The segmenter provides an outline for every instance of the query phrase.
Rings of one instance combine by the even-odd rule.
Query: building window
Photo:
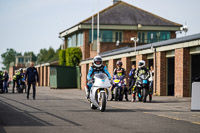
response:
[[[71,37],[67,37],[67,42],[68,48],[71,47],[72,47],[72,38]]]
[[[167,32],[161,31],[162,32],[152,31],[147,31],[149,32],[145,31],[142,31],[138,32],[139,43],[151,43],[160,41],[167,40],[171,38],[170,36],[171,36],[170,32],[166,31]]]
[[[24,58],[20,57],[18,59],[19,64],[20,63],[24,63]]]
[[[77,39],[77,46],[82,46],[83,44],[83,33],[81,31],[79,34],[78,32]]]
[[[123,38],[122,31],[118,31],[106,30],[100,30],[99,37],[100,35],[100,42],[115,42],[119,40],[121,43],[122,41],[122,36]],[[94,32],[93,36],[94,42],[96,42],[95,40],[97,40],[97,30],[94,30]],[[89,41],[91,44],[92,38],[92,30],[89,30]]]
[[[83,34],[81,31],[80,33],[76,34],[78,33],[72,34],[72,35],[67,37],[67,43],[68,49],[70,47],[74,47],[83,45]]]
[[[122,42],[122,31],[114,31],[114,35],[113,42],[118,42],[116,41]]]

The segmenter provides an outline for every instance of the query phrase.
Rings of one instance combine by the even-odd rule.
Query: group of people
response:
[[[0,70],[0,93],[8,93],[8,85],[9,83],[8,84],[9,77],[8,73],[9,72],[5,71],[4,72]]]
[[[123,87],[126,101],[130,101],[128,99],[128,92],[136,93],[137,89],[137,81],[139,80],[139,76],[142,74],[146,74],[147,75],[150,82],[149,87],[150,85],[150,94],[154,93],[153,92],[153,85],[154,73],[153,66],[150,67],[150,71],[145,65],[145,61],[144,60],[140,60],[138,63],[138,68],[137,70],[135,64],[132,65],[132,69],[130,71],[128,77],[129,75],[129,88],[126,87],[126,83]],[[95,56],[93,62],[93,66],[90,67],[89,70],[87,77],[87,79],[88,81],[92,80],[93,76],[97,73],[105,73],[111,81],[111,76],[107,69],[107,67],[102,64],[102,58],[99,56]],[[117,61],[116,66],[113,73],[113,77],[117,76],[120,77],[121,80],[124,80],[126,76],[126,73],[124,68],[122,67],[123,65],[122,61]],[[89,98],[89,92],[92,86],[92,82],[88,82],[87,84],[87,98]],[[115,87],[115,86],[113,83],[111,90],[111,102],[114,98],[113,90]],[[131,100],[134,102],[134,99]]]
[[[12,93],[15,93],[15,88],[17,88],[17,92],[21,93],[21,91],[22,93],[24,89],[26,93],[27,91],[27,99],[29,99],[29,94],[31,86],[32,84],[33,92],[33,99],[35,99],[36,94],[36,90],[35,85],[36,87],[36,81],[39,82],[39,78],[37,70],[34,66],[34,64],[32,61],[29,68],[23,70],[23,69],[16,70],[14,75],[13,76],[13,82]],[[0,92],[3,93],[8,93],[8,82],[9,78],[8,73],[7,71],[4,71],[4,74],[1,70],[0,73]],[[26,92],[26,83],[28,85],[28,89]],[[22,89],[20,86],[21,84],[23,87]]]

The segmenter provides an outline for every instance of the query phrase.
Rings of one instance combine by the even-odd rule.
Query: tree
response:
[[[37,63],[42,64],[40,63],[45,63],[59,60],[59,50],[60,48],[55,51],[51,46],[48,50],[44,48],[45,49],[41,49],[39,54],[37,56]]]
[[[82,58],[82,53],[80,48],[78,47],[74,47],[66,49],[66,55],[65,53],[66,59],[66,66],[78,66]]]
[[[26,52],[25,51],[24,56],[32,56],[32,60],[34,63],[37,59],[37,56],[33,53],[35,52]]]
[[[20,56],[22,54],[17,52],[13,49],[11,48],[9,49],[7,49],[7,51],[5,53],[1,54],[1,56],[3,60],[3,62],[1,63],[3,63],[5,67],[2,69],[4,69],[8,70],[10,66],[11,61],[12,62],[15,62],[16,56]]]
[[[45,62],[45,58],[47,54],[47,49],[43,48],[45,49],[41,49],[39,54],[37,56],[37,63],[40,63],[38,64],[43,63]]]

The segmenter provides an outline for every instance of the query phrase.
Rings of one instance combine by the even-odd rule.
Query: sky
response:
[[[89,17],[94,13],[98,12],[98,0],[0,0],[0,55],[5,52],[7,48],[12,48],[19,52],[23,53],[28,51],[32,51],[36,54],[39,54],[40,49],[44,48],[48,49],[51,45],[54,49],[58,49],[63,40],[58,38],[60,32],[73,26],[77,24],[83,20]],[[189,28],[187,35],[191,35],[195,34],[200,33],[200,27],[199,29],[200,19],[200,10],[199,6],[200,4],[200,0],[135,0],[123,0],[123,1],[138,7],[162,17],[172,21],[183,25],[186,23]],[[112,0],[99,0],[99,11],[107,7],[112,5]],[[0,70],[2,66],[2,59],[0,56]],[[180,37],[185,36],[185,34],[179,34],[176,36]]]

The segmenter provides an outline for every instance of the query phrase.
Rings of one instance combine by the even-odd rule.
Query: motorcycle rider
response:
[[[107,69],[107,67],[102,64],[102,60],[101,56],[95,56],[93,60],[93,64],[89,69],[88,76],[87,74],[87,79],[89,82],[87,84],[86,91],[87,99],[89,99],[89,94],[90,94],[89,92],[93,84],[91,81],[92,80],[94,75],[97,73],[104,73],[108,76],[109,80],[111,80],[111,76]]]
[[[17,88],[18,89],[20,85],[19,82],[21,79],[21,70],[17,70],[16,75],[16,80],[17,86],[16,84]]]
[[[116,68],[115,68],[113,73],[113,77],[116,76],[120,77],[120,79],[121,77],[123,81],[125,77],[125,70],[126,69],[122,68],[123,63],[121,61],[117,61],[116,66],[118,67]],[[115,87],[115,85],[113,85],[111,89],[111,100],[110,98],[111,102],[114,98],[113,90]],[[128,88],[124,87],[125,98],[127,102],[128,100],[128,98],[127,89]]]
[[[132,102],[134,102],[134,98],[136,91],[139,91],[137,85],[137,84],[140,79],[141,78],[139,78],[141,74],[143,74],[147,75],[147,80],[150,76],[150,72],[149,71],[145,66],[145,61],[144,60],[140,60],[138,63],[138,68],[135,73],[136,82],[134,87],[133,88],[133,97]]]

